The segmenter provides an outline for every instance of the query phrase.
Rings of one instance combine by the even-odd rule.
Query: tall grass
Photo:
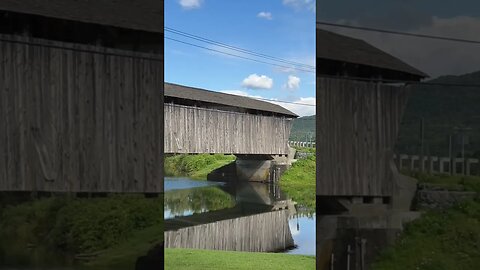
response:
[[[408,224],[402,235],[394,246],[386,250],[378,259],[371,269],[376,270],[401,270],[405,269],[428,270],[475,270],[479,269],[480,263],[480,200],[464,202],[450,209],[444,210],[433,210],[426,213],[419,219]]]
[[[280,182],[280,186],[283,192],[287,193],[289,197],[301,205],[315,211],[315,207],[316,167],[316,159],[314,155],[312,156],[308,156],[307,158],[299,160],[291,165],[293,166],[287,170],[281,177]]]
[[[413,171],[402,171],[402,173],[410,176],[418,180],[419,183],[430,184],[450,190],[460,190],[480,192],[480,177],[476,176],[451,175],[447,174],[438,174],[440,173],[431,174],[423,172]]]
[[[194,179],[203,180],[207,179],[207,175],[214,170],[224,166],[234,161],[236,156],[231,155],[227,155],[217,154],[213,155],[207,154],[201,154],[193,155],[179,154],[181,155],[176,155],[165,158],[165,176],[188,176]]]
[[[27,259],[31,252],[25,247],[43,248],[51,250],[57,253],[74,254],[95,252],[112,247],[128,239],[136,232],[152,226],[163,227],[163,198],[145,198],[141,195],[114,195],[106,198],[76,199],[62,197],[42,199],[26,202],[13,206],[6,206],[3,210],[0,217],[0,261],[6,261],[10,258],[17,257]],[[164,236],[159,234],[159,238]]]

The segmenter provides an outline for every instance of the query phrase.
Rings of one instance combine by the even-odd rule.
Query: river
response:
[[[164,217],[166,220],[190,216],[196,214],[205,216],[205,223],[211,222],[209,212],[223,211],[242,205],[249,205],[249,209],[256,209],[264,207],[267,209],[276,203],[288,199],[288,195],[281,192],[280,187],[274,184],[251,182],[221,182],[202,180],[195,180],[184,177],[172,178],[170,177],[165,179],[165,192]],[[295,214],[290,215],[289,221],[289,225],[295,244],[295,248],[282,251],[291,254],[315,255],[315,213],[311,213],[303,210],[297,210]],[[248,215],[253,213],[247,212],[241,212],[241,215]],[[168,230],[168,222],[166,222],[166,230]]]
[[[180,217],[187,217],[195,214],[200,215],[207,213],[214,214],[243,206],[240,216],[262,211],[270,211],[272,205],[289,197],[282,193],[278,185],[250,182],[231,183],[201,180],[195,180],[184,177],[177,178],[165,178],[164,217],[165,221]],[[288,224],[296,247],[281,252],[292,254],[315,255],[315,214],[300,210],[290,216]],[[10,258],[17,262],[22,262],[23,267],[10,267],[0,266],[1,269],[16,270],[38,270],[43,269],[66,270],[81,270],[86,268],[74,263],[73,258],[68,258],[64,255],[60,256],[48,250],[37,249],[27,258]],[[209,222],[209,217],[206,217],[205,223]]]

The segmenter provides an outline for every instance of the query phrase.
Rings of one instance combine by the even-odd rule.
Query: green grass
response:
[[[440,187],[442,187],[448,190],[460,190],[480,192],[480,177],[476,176],[463,176],[459,175],[439,174],[431,174],[413,171],[403,171],[403,173],[417,179],[419,183],[431,184]]]
[[[163,241],[163,226],[159,225],[155,225],[133,233],[127,240],[120,243],[120,244],[100,252],[98,257],[86,263],[86,266],[96,269],[134,269],[135,264],[138,257],[146,255],[151,248]]]
[[[143,195],[114,195],[104,198],[77,199],[64,197],[55,197],[25,202],[17,205],[4,207],[0,217],[0,261],[8,259],[28,264],[37,262],[35,258],[30,258],[32,252],[24,247],[33,246],[39,250],[48,250],[52,253],[70,255],[82,253],[91,253],[123,245],[131,241],[135,241],[136,233],[153,226],[161,230],[163,223],[163,197],[146,199]],[[131,250],[130,252],[144,252],[143,246],[139,251]]]
[[[194,179],[202,180],[206,180],[209,173],[234,161],[236,156],[230,155],[225,155],[217,154],[213,155],[207,154],[190,155],[180,154],[181,155],[176,155],[165,158],[165,176],[188,176]]]
[[[401,270],[405,269],[428,270],[476,270],[480,264],[480,201],[468,201],[446,210],[442,210],[430,211],[426,213],[419,219],[407,225],[405,230],[394,246],[386,250],[378,259],[371,269],[376,270]]]
[[[305,159],[298,160],[297,162],[293,163],[291,168],[286,171],[281,177],[280,182],[280,186],[283,192],[287,193],[289,197],[301,205],[306,207],[310,209],[315,209],[315,206],[316,168],[315,156],[310,156]]]
[[[164,198],[164,202],[165,208],[169,209],[172,215],[181,215],[185,210],[189,210],[195,213],[201,213],[208,209],[211,211],[234,207],[235,203],[235,198],[218,187],[214,186],[212,187],[207,187],[188,189],[173,190],[165,193]]]
[[[253,269],[270,270],[288,269],[291,270],[315,270],[315,256],[307,256],[286,254],[274,253],[256,253],[242,252],[220,251],[204,250],[182,249],[165,249],[165,270],[201,270],[205,269],[214,270],[249,270]]]
[[[308,147],[304,147],[294,146],[293,149],[294,147],[297,151],[298,152],[312,153],[315,154],[316,152],[316,148]]]

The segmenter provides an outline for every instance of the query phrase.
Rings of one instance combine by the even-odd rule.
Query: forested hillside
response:
[[[421,122],[422,116],[424,120],[424,146],[425,152],[429,152],[434,155],[448,155],[448,146],[449,136],[453,134],[454,154],[459,155],[461,151],[461,146],[462,138],[460,129],[466,129],[469,131],[463,131],[465,135],[465,152],[466,156],[478,156],[480,152],[480,87],[471,87],[466,85],[480,85],[480,72],[477,72],[459,76],[445,76],[429,81],[430,83],[455,84],[459,86],[425,85],[417,85],[412,87],[412,90],[403,119],[397,146],[397,152],[413,154],[419,153]]]
[[[449,136],[453,135],[454,155],[460,155],[462,138],[460,129],[465,129],[465,152],[466,156],[480,157],[480,87],[472,87],[467,85],[480,85],[480,71],[473,73],[457,76],[444,76],[427,82],[443,84],[453,84],[457,86],[427,85],[418,85],[412,86],[412,90],[401,125],[398,142],[396,148],[396,153],[419,154],[420,150],[421,119],[424,118],[424,148],[425,154],[440,155],[448,156],[448,148]],[[315,138],[315,116],[307,116],[294,120],[290,140],[304,141]]]
[[[298,118],[293,121],[292,130],[290,136],[290,140],[297,141],[315,141],[315,115],[311,116],[306,116]]]

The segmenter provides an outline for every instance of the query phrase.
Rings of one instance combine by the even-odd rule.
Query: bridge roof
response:
[[[223,93],[202,89],[169,83],[165,83],[165,96],[181,99],[197,101],[234,107],[262,111],[267,112],[271,112],[289,117],[297,117],[299,116],[281,106],[272,103],[251,98],[242,96]]]
[[[317,45],[316,46],[316,57],[318,58],[362,65],[409,74],[421,78],[429,77],[428,75],[397,58],[381,50],[362,40],[328,31],[317,27],[316,32]]]
[[[16,0],[0,0],[0,10],[37,15],[48,17],[103,25],[150,32],[163,33],[163,1],[155,0],[47,0],[24,0],[20,1]]]

